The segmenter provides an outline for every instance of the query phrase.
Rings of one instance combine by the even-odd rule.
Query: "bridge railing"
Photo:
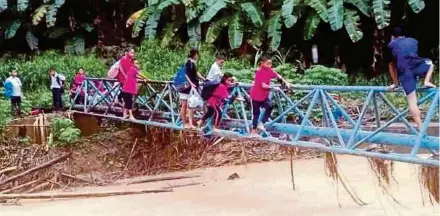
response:
[[[427,108],[424,112],[423,124],[419,132],[408,120],[408,109],[395,106],[389,96],[405,98],[402,90],[390,91],[387,87],[367,86],[342,86],[294,85],[292,89],[288,91],[277,88],[271,91],[271,99],[274,109],[270,119],[265,125],[268,132],[262,134],[262,139],[277,140],[299,146],[322,148],[329,148],[351,154],[362,152],[362,154],[376,154],[372,150],[372,143],[403,147],[409,152],[398,154],[379,154],[382,158],[391,157],[390,159],[416,163],[438,165],[438,161],[418,158],[419,151],[437,153],[439,146],[438,134],[427,134],[428,126],[438,118],[440,94],[438,89],[418,89],[419,96],[418,104]],[[179,101],[178,94],[171,82],[157,81],[139,82],[139,92],[135,102],[136,113],[140,123],[182,130],[181,120],[179,114]],[[74,94],[73,101],[71,108],[86,113],[105,115],[121,114],[122,108],[116,105],[116,99],[120,92],[120,87],[116,80],[96,78],[88,78]],[[220,134],[246,136],[251,130],[252,107],[249,92],[252,85],[241,83],[231,88],[231,94],[245,100],[229,101],[224,108]],[[351,106],[342,100],[351,94],[356,94],[356,101],[361,101],[360,106],[355,105]],[[406,128],[406,132],[393,132],[390,126],[396,123],[402,123]],[[196,118],[200,118],[204,112],[200,111],[196,113]],[[204,132],[210,134],[209,123]],[[360,110],[356,113],[350,112],[352,108]]]

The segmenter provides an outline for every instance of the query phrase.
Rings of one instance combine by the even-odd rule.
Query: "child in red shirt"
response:
[[[222,109],[224,102],[224,100],[228,98],[229,96],[229,92],[228,90],[231,85],[233,82],[233,78],[232,74],[229,73],[225,73],[222,78],[220,83],[213,92],[211,96],[209,97],[207,101],[207,105],[208,109],[206,113],[202,118],[202,119],[197,122],[200,127],[207,119],[212,117],[213,116],[214,116],[213,121],[213,130],[216,130],[218,128],[222,115]]]
[[[263,124],[267,121],[271,114],[273,107],[270,102],[269,95],[271,87],[270,84],[272,79],[276,78],[280,80],[288,87],[291,85],[272,69],[272,61],[266,57],[263,57],[261,61],[260,67],[256,72],[254,80],[254,84],[250,91],[250,97],[252,101],[253,118],[252,123],[252,128],[251,135],[257,135],[257,128],[262,131],[266,131]],[[258,124],[258,121],[260,113],[260,108],[264,108],[266,109],[261,123]]]

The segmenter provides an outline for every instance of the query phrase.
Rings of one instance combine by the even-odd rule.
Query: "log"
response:
[[[79,198],[102,197],[111,196],[126,195],[141,194],[148,193],[152,193],[171,192],[174,190],[170,189],[153,189],[149,190],[147,189],[143,189],[141,190],[133,190],[121,191],[99,192],[85,192],[81,193],[77,192],[73,193],[56,193],[52,194],[48,193],[44,193],[37,194],[39,193],[29,194],[0,194],[0,200],[15,199],[45,199],[68,198]]]
[[[13,167],[8,167],[0,170],[0,175],[1,175],[8,172],[14,171],[18,169],[18,166],[11,166]]]
[[[200,175],[191,175],[187,176],[174,176],[166,177],[154,178],[146,179],[142,180],[134,181],[127,183],[127,185],[136,184],[145,183],[161,181],[176,180],[180,179],[184,179],[191,178],[200,177]]]
[[[29,174],[37,171],[48,167],[65,160],[69,157],[70,157],[71,153],[67,153],[67,154],[61,156],[45,163],[41,165],[25,171],[16,175],[6,179],[0,182],[0,187],[10,182]]]
[[[32,181],[16,186],[6,190],[0,191],[0,194],[4,194],[12,192],[26,187],[38,182],[40,180],[35,180],[33,181]]]

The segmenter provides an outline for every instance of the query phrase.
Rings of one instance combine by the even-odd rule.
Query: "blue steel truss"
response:
[[[249,96],[250,84],[239,84],[231,88],[231,93],[246,100],[230,101],[225,105],[220,130],[216,131],[214,135],[229,137],[251,139],[278,144],[318,149],[322,151],[378,158],[434,166],[440,166],[439,160],[429,154],[438,155],[439,143],[438,135],[428,135],[427,131],[434,118],[438,118],[440,97],[438,89],[418,89],[419,98],[418,104],[425,107],[423,125],[420,131],[410,124],[408,120],[408,109],[399,109],[387,98],[387,94],[391,95],[387,87],[367,86],[332,86],[294,85],[292,90],[287,92],[275,87],[271,92],[272,103],[275,107],[270,120],[264,125],[268,131],[255,138],[249,136],[252,114]],[[139,94],[135,100],[135,108],[138,118],[135,122],[143,125],[183,130],[179,114],[179,103],[178,94],[170,82],[156,81],[151,81],[139,84]],[[70,109],[84,114],[116,119],[122,121],[132,121],[121,117],[122,108],[115,104],[117,96],[120,92],[120,87],[116,80],[97,78],[87,78],[74,94],[73,102]],[[347,110],[351,107],[344,107],[340,101],[351,94],[365,95],[358,112],[355,116]],[[390,125],[398,122],[406,126],[406,132],[397,133],[390,130]],[[402,153],[383,151],[383,146],[387,146],[391,149],[404,149]],[[208,123],[201,132],[206,135],[213,134]],[[403,98],[403,92],[399,90],[393,96]],[[385,110],[392,115],[382,120]],[[201,117],[202,112],[196,112],[196,119]]]

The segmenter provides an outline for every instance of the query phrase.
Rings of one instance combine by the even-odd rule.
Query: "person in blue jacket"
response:
[[[403,36],[402,31],[400,27],[395,27],[393,30],[392,39],[388,46],[391,52],[393,60],[390,62],[389,67],[390,72],[393,83],[390,87],[390,89],[395,89],[398,85],[398,81],[400,81],[408,100],[409,110],[418,128],[420,129],[422,124],[421,115],[417,103],[416,86],[418,77],[425,77],[424,82],[424,87],[431,88],[436,87],[431,81],[434,68],[432,61],[428,59],[419,57],[418,54],[418,41],[413,38]]]
[[[16,70],[12,70],[11,75],[10,77],[6,79],[5,84],[5,88],[8,93],[8,97],[10,98],[11,102],[12,111],[13,115],[20,115],[21,113],[21,102],[23,94],[22,93],[22,84],[20,79]]]

